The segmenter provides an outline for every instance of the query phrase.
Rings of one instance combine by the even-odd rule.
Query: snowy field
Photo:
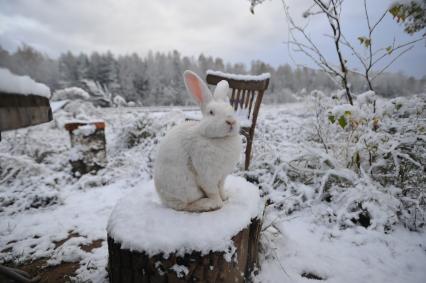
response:
[[[142,188],[152,177],[152,167],[157,143],[169,128],[184,120],[185,113],[177,110],[163,112],[137,108],[93,109],[90,105],[70,104],[66,110],[61,110],[54,115],[55,121],[26,129],[2,133],[0,148],[0,262],[23,264],[41,258],[46,259],[45,264],[54,266],[64,262],[79,262],[72,277],[76,282],[106,282],[107,247],[106,238],[107,220],[116,202],[134,188]],[[415,233],[395,222],[390,226],[386,225],[396,205],[391,192],[376,192],[368,186],[353,185],[338,193],[332,203],[323,201],[316,182],[302,182],[295,178],[289,178],[289,167],[299,156],[316,151],[315,143],[307,143],[312,133],[310,125],[314,116],[312,109],[303,103],[278,106],[262,106],[254,146],[254,158],[250,172],[242,172],[240,167],[235,174],[246,177],[261,187],[263,194],[272,200],[266,210],[262,235],[261,260],[261,271],[253,278],[257,282],[319,282],[314,279],[326,282],[393,282],[426,283],[426,236],[421,228]],[[85,175],[79,179],[72,176],[68,161],[70,145],[69,135],[63,128],[64,121],[72,117],[79,118],[105,119],[108,154],[108,165],[96,175]],[[380,195],[377,206],[372,205],[370,211],[377,212],[366,227],[351,222],[345,205],[354,190]]]

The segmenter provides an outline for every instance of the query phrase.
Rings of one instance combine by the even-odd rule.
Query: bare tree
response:
[[[308,25],[303,26],[296,24],[292,16],[289,12],[289,7],[285,0],[282,1],[289,27],[289,39],[286,43],[291,47],[293,51],[302,53],[311,59],[315,64],[329,75],[336,82],[343,88],[345,89],[346,97],[349,103],[353,104],[352,96],[349,88],[347,60],[343,56],[341,48],[343,38],[341,24],[341,13],[343,0],[330,0],[326,1],[320,0],[314,0],[312,5],[303,15],[305,18],[316,15],[322,15],[326,17],[328,23],[332,33],[330,37],[333,41],[338,60],[338,65],[336,66],[328,59],[309,35],[307,31]]]
[[[380,24],[388,13],[390,9],[385,9],[383,12],[375,22],[371,21],[366,0],[363,1],[365,17],[368,29],[368,36],[359,36],[358,39],[362,46],[368,49],[368,53],[366,56],[362,56],[360,51],[351,44],[349,40],[342,34],[342,44],[349,48],[354,56],[357,58],[363,68],[363,73],[357,72],[357,73],[363,76],[366,80],[370,90],[374,90],[373,85],[373,81],[392,65],[394,62],[404,54],[412,49],[417,42],[424,40],[424,35],[411,41],[401,43],[397,43],[395,37],[392,44],[386,47],[381,47],[374,49],[375,44],[373,34],[376,29]],[[386,58],[389,61],[381,67],[377,67],[380,62],[385,62]],[[356,72],[353,69],[352,72]]]
[[[327,58],[314,41],[307,31],[309,23],[303,26],[296,23],[292,15],[289,11],[289,7],[286,0],[282,0],[284,10],[289,27],[289,40],[286,42],[289,47],[289,53],[293,51],[302,53],[312,60],[316,65],[324,71],[336,82],[345,89],[347,99],[350,104],[353,104],[352,97],[349,87],[348,76],[349,72],[357,73],[363,77],[367,82],[369,89],[373,90],[373,81],[392,65],[396,60],[413,48],[416,43],[425,39],[425,33],[419,38],[406,42],[400,43],[394,39],[393,43],[386,47],[375,48],[376,44],[373,45],[373,33],[389,12],[396,17],[401,18],[405,7],[400,5],[395,8],[395,5],[385,9],[376,21],[372,22],[369,13],[366,0],[363,2],[365,17],[368,29],[368,36],[359,36],[358,39],[363,47],[368,49],[368,53],[365,57],[361,53],[345,36],[342,32],[341,23],[341,13],[344,0],[312,0],[312,4],[307,11],[302,14],[306,18],[319,15],[325,16],[333,34],[325,35],[332,40],[338,59],[338,65],[336,66]],[[348,48],[361,64],[363,71],[359,72],[352,68],[349,68],[347,61],[342,52],[342,46]],[[249,0],[251,4],[250,12],[254,13],[254,7],[265,0]],[[418,31],[424,28],[424,16],[421,21],[423,25],[417,24],[415,29],[413,28],[406,32],[413,30]],[[413,8],[414,11],[418,14],[425,15],[424,9],[422,14]]]

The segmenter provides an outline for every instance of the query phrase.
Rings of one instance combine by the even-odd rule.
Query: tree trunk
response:
[[[126,249],[121,249],[121,245],[108,235],[109,263],[109,278],[111,283],[138,282],[159,282],[163,283],[182,282],[203,282],[207,283],[222,282],[245,282],[250,281],[250,275],[258,269],[258,248],[261,226],[261,221],[253,218],[251,224],[237,234],[232,239],[236,250],[231,259],[227,258],[225,252],[211,252],[202,256],[200,252],[195,251],[182,255],[171,254],[166,258],[161,254],[150,256],[143,252],[133,251]]]
[[[76,176],[81,176],[88,173],[95,172],[103,168],[107,165],[106,147],[105,130],[105,122],[73,122],[65,124],[65,129],[69,131],[70,135],[71,145],[72,148],[78,148],[81,152],[77,158],[73,157],[69,161],[71,165],[73,174]],[[74,131],[78,129],[82,126],[89,126],[87,125],[95,127],[94,132],[86,135],[84,134],[76,134]]]

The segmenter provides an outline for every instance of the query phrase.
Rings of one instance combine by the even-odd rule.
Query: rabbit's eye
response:
[[[210,115],[214,116],[214,112],[215,111],[211,110],[209,112]]]

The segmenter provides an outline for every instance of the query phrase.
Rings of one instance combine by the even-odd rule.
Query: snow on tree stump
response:
[[[168,208],[161,204],[152,182],[131,191],[117,203],[110,217],[108,224],[109,276],[110,282],[245,282],[250,279],[252,272],[257,270],[258,250],[263,204],[257,187],[249,183],[244,178],[230,176],[226,179],[225,186],[229,198],[221,209],[215,211],[200,213],[194,213],[178,211]]]
[[[65,128],[70,134],[71,144],[71,148],[69,157],[69,161],[72,167],[72,172],[77,176],[89,173],[95,173],[100,169],[105,167],[107,163],[106,153],[105,122],[72,122],[65,124]]]

